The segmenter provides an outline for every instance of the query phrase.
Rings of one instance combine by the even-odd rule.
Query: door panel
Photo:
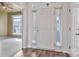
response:
[[[44,8],[37,10],[36,17],[38,29],[37,38],[37,48],[42,48],[49,49],[53,49],[54,48],[55,34],[55,20],[54,9],[52,8]]]
[[[75,23],[76,21],[75,26],[75,30],[76,36],[75,34],[76,44],[76,48],[78,48],[79,50],[79,9],[78,11],[79,8],[77,8],[76,13],[77,11],[76,15],[77,13],[76,18],[77,16]]]
[[[72,39],[71,52],[72,50],[71,55],[74,56],[78,57],[79,55],[79,8],[75,7],[72,9]]]
[[[74,33],[73,31],[74,35],[74,41],[75,39],[74,43],[76,44],[74,44],[76,49],[79,48],[79,44],[78,46],[79,40],[79,9],[78,11],[79,8],[75,8],[74,11],[75,11],[74,20]]]

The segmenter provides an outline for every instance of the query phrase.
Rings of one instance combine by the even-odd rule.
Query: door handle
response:
[[[79,35],[79,33],[76,33],[76,35]]]
[[[38,28],[37,31],[38,32],[39,32]]]

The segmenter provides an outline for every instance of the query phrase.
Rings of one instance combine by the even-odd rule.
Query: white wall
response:
[[[78,33],[79,33],[79,30],[77,30],[79,26],[78,22],[79,18],[78,20],[79,16],[79,12],[78,14],[79,7],[79,3],[75,2],[76,3],[71,3],[70,7],[71,9],[71,20],[72,18],[71,23],[72,21],[71,26],[71,49],[70,53],[71,51],[71,56],[78,57],[79,57],[79,45],[78,47],[79,40],[79,36],[75,34]]]
[[[50,3],[52,4],[48,7],[62,7],[61,17],[61,21],[62,25],[61,23],[62,27],[62,47],[58,49],[59,50],[68,51],[69,49],[69,44],[70,46],[69,42],[70,44],[70,38],[71,40],[70,34],[69,27],[71,27],[71,21],[69,11],[69,3]],[[33,10],[37,9],[35,10],[37,10],[41,8],[45,8],[47,6],[45,4],[47,3],[35,3],[33,4],[32,5]],[[56,49],[55,47],[53,48],[57,50],[57,48]],[[44,40],[44,39],[43,38],[43,40]]]
[[[45,38],[48,38],[48,37],[51,38],[51,35],[50,35],[52,31],[56,31],[52,29],[51,31],[44,32],[47,30],[43,29],[45,31],[41,32],[39,31],[39,33],[38,34],[39,36],[38,36],[37,42],[38,41],[37,44],[39,44],[39,45],[36,46],[41,46],[39,48],[41,48],[41,49],[55,49],[55,39],[53,39],[54,38],[56,37],[54,36],[56,34],[53,32],[54,34],[52,37],[53,37],[52,40],[51,39],[45,39]],[[32,10],[37,10],[38,11],[39,9],[42,9],[42,8],[51,8],[51,7],[62,7],[62,3],[50,3],[49,7],[46,6],[46,3],[44,2],[42,3],[41,1],[40,3],[32,3]],[[56,25],[54,24],[55,22],[54,20],[52,20],[52,24]],[[43,23],[43,22],[47,22],[48,23],[48,21],[41,21]],[[50,22],[49,25],[51,25],[51,21],[49,21]],[[53,17],[52,19],[55,18],[53,17],[53,14],[52,14],[52,17]],[[49,47],[49,48],[46,48],[46,45],[47,45],[47,47]],[[39,33],[43,33],[39,35]],[[52,43],[50,43],[50,41],[52,41]],[[46,42],[48,43],[45,45]],[[40,19],[43,19],[43,18],[40,18]],[[52,25],[51,28],[53,28]],[[49,45],[49,42],[51,45]],[[42,42],[44,43],[42,44]],[[52,12],[52,13],[54,13]],[[55,29],[55,27],[54,28]],[[42,35],[42,34],[44,34]],[[52,44],[52,43],[54,43]],[[51,46],[52,45],[52,47]],[[40,17],[40,16],[39,16]],[[45,19],[45,18],[44,18]],[[54,22],[54,23],[53,22]],[[45,24],[45,23],[44,23]],[[47,25],[46,25],[47,26]],[[49,26],[50,27],[50,26]],[[41,28],[42,29],[42,28]],[[49,28],[48,29],[49,29]],[[48,34],[47,34],[48,33]],[[47,36],[46,35],[47,35]],[[46,36],[46,37],[45,36]],[[40,44],[39,43],[40,43]]]
[[[46,7],[45,3],[24,3],[26,4],[24,10],[25,8],[24,14],[23,12],[24,16],[24,24],[23,22],[24,27],[23,30],[24,28],[23,33],[24,33],[23,36],[24,34],[23,39],[23,48],[25,48],[32,47],[31,42],[32,44],[32,20],[33,22],[32,15],[32,10],[36,10],[40,8]],[[69,47],[70,43],[69,45],[70,41],[71,38],[69,32],[70,34],[69,28],[71,25],[70,21],[71,23],[71,21],[69,17],[70,13],[69,15],[69,7],[68,3],[62,3],[64,4],[60,3],[52,3],[50,7],[62,7],[63,8],[62,11],[62,20],[61,18],[62,26],[62,48],[58,49],[64,51],[68,51],[69,49]],[[56,47],[56,49],[57,49],[57,48]]]
[[[71,31],[68,29],[71,28],[71,22],[69,9],[70,7],[69,8],[69,3],[63,3],[62,16],[60,17],[62,17],[61,21],[62,25],[61,23],[62,27],[62,49],[65,51],[69,51],[69,47],[71,38]]]
[[[23,6],[23,11],[22,9],[23,13],[23,46],[21,47],[26,48],[31,48],[31,44],[32,36],[32,12],[31,5],[32,7],[31,3],[24,3]]]
[[[24,3],[22,13],[23,11],[23,37],[22,44],[22,48],[27,48],[28,44],[28,3]]]
[[[0,11],[0,36],[4,36],[7,35],[7,13],[3,11]]]
[[[37,10],[41,8],[45,8],[46,6],[46,2],[33,2],[32,5],[32,10]],[[57,3],[59,2],[53,2],[55,3],[51,2],[49,6],[50,7],[62,7],[62,3],[61,2]]]

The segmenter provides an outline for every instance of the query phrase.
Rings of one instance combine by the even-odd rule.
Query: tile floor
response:
[[[18,38],[6,37],[0,37],[0,57],[11,57],[12,56],[21,49],[22,45],[22,41],[21,40],[23,39]]]

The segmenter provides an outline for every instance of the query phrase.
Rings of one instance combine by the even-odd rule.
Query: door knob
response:
[[[79,28],[77,29],[78,31],[79,29]]]
[[[79,33],[76,33],[76,35],[79,35]]]
[[[37,31],[38,32],[39,32],[38,28]]]

